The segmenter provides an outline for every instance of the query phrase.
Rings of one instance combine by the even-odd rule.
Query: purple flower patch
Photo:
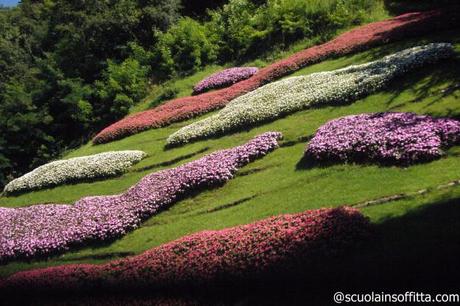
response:
[[[333,120],[320,127],[307,147],[305,152],[306,158],[318,161],[373,161],[394,164],[409,164],[429,161],[440,157],[443,153],[443,149],[460,143],[460,121],[444,118],[434,118],[429,116],[410,113],[399,113],[387,112],[385,113],[378,113],[354,115]]]
[[[214,89],[226,87],[233,84],[246,79],[257,73],[258,69],[257,67],[234,67],[215,73],[201,81],[193,88],[193,94],[197,94],[205,92]]]
[[[282,137],[281,133],[275,132],[268,132],[256,137],[244,145],[229,149],[218,151],[199,159],[177,167],[156,172],[146,176],[124,193],[119,195],[86,197],[79,200],[73,205],[53,204],[36,205],[22,208],[0,208],[0,262],[17,259],[51,254],[69,249],[72,245],[78,245],[88,241],[102,241],[122,236],[127,232],[138,227],[143,220],[156,214],[161,210],[170,206],[190,192],[222,184],[231,179],[233,175],[239,168],[277,148],[278,144],[277,140]]]

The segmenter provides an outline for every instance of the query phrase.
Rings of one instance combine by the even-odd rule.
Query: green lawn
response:
[[[6,207],[17,207],[40,203],[71,203],[83,196],[121,193],[151,171],[177,166],[213,151],[238,145],[265,131],[281,131],[285,137],[279,149],[241,169],[235,178],[222,187],[207,191],[181,201],[162,213],[149,219],[138,229],[111,243],[93,245],[45,260],[34,261],[29,263],[13,262],[0,267],[0,275],[6,275],[19,270],[68,263],[95,263],[137,253],[187,234],[206,229],[217,229],[250,222],[276,214],[298,212],[310,209],[352,204],[389,195],[429,188],[429,192],[423,195],[362,209],[383,232],[385,246],[397,249],[397,245],[405,245],[406,254],[414,254],[407,248],[409,239],[417,247],[423,244],[412,239],[430,230],[411,216],[429,208],[450,204],[449,217],[460,220],[459,210],[451,204],[460,199],[460,187],[437,190],[436,186],[460,178],[460,146],[454,147],[446,152],[446,156],[436,161],[404,168],[373,165],[343,164],[325,167],[306,168],[300,163],[306,143],[306,137],[313,135],[316,129],[327,121],[341,116],[366,112],[390,111],[410,111],[437,116],[460,117],[460,34],[453,32],[389,45],[354,55],[326,61],[300,70],[295,75],[335,69],[372,60],[387,54],[422,42],[435,41],[451,41],[456,43],[457,57],[453,59],[413,72],[395,81],[388,89],[348,105],[322,107],[299,112],[274,122],[219,138],[193,143],[182,147],[165,150],[165,138],[183,126],[200,118],[145,132],[111,143],[95,146],[89,144],[69,153],[66,158],[113,150],[134,149],[143,150],[150,155],[121,177],[96,182],[64,186],[28,193],[15,197],[0,197],[0,205]],[[437,245],[442,237],[459,239],[460,234],[453,232],[454,226],[447,226],[428,233],[428,249]],[[405,236],[395,233],[405,227],[405,221],[413,225]],[[429,225],[436,229],[436,219],[431,219]],[[203,73],[187,85],[189,90],[196,79],[203,77]],[[443,242],[444,248],[449,248],[448,240]],[[213,73],[212,68],[205,73]]]

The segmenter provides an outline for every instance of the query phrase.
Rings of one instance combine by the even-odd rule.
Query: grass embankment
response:
[[[335,69],[376,59],[398,50],[425,42],[438,41],[452,41],[456,43],[457,57],[408,74],[392,83],[388,89],[348,105],[338,106],[327,106],[303,111],[274,122],[216,139],[207,140],[168,150],[164,148],[166,137],[183,126],[200,118],[145,132],[111,143],[95,146],[88,144],[70,153],[65,157],[73,157],[113,150],[136,149],[146,151],[150,155],[121,177],[102,181],[65,186],[28,193],[15,197],[0,197],[0,205],[6,207],[17,207],[40,203],[71,203],[83,196],[120,193],[135,183],[142,177],[153,171],[176,166],[216,150],[242,144],[254,136],[266,131],[281,131],[285,136],[280,149],[240,170],[235,178],[222,187],[197,194],[178,203],[168,210],[148,220],[138,229],[111,243],[90,246],[55,257],[47,261],[13,262],[0,267],[0,275],[6,275],[24,269],[70,263],[97,263],[137,253],[187,234],[206,229],[217,229],[250,222],[275,214],[297,212],[320,207],[329,207],[355,203],[395,194],[430,189],[427,193],[402,200],[361,209],[381,229],[383,244],[359,260],[382,263],[395,261],[411,260],[418,265],[417,252],[428,252],[439,249],[443,254],[458,254],[458,233],[460,210],[454,205],[460,198],[460,187],[437,190],[436,186],[460,178],[460,147],[454,147],[447,152],[447,156],[439,160],[406,168],[351,164],[306,168],[300,163],[307,140],[319,126],[330,120],[341,116],[366,112],[393,111],[412,111],[417,113],[460,118],[460,34],[452,32],[440,35],[402,42],[372,49],[368,51],[323,62],[300,70],[295,75]],[[400,268],[395,262],[395,270]]]

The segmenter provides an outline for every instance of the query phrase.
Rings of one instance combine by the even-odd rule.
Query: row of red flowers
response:
[[[162,288],[173,286],[207,284],[217,281],[234,281],[250,279],[311,267],[319,260],[335,258],[371,236],[372,228],[367,218],[355,209],[344,207],[340,208],[325,208],[296,214],[275,216],[254,223],[216,231],[205,231],[190,235],[152,249],[140,255],[99,265],[82,264],[66,265],[16,273],[0,283],[0,289],[3,293],[50,290],[55,292],[70,291],[79,292],[86,289],[143,288]]]
[[[261,86],[306,66],[320,61],[328,57],[347,54],[368,48],[377,45],[429,32],[437,29],[450,28],[460,22],[454,11],[429,11],[405,14],[391,19],[362,26],[345,33],[326,43],[306,49],[262,69],[250,78],[235,84],[227,88],[199,95],[175,99],[153,109],[131,115],[111,125],[103,130],[93,138],[93,143],[97,144],[109,142],[118,139],[152,128],[164,126],[174,122],[190,118],[223,107],[232,100]]]

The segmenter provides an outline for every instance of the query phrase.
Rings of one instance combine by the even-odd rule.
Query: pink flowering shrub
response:
[[[444,118],[433,118],[428,116],[411,113],[388,113],[377,113],[348,116],[330,121],[319,128],[314,137],[310,142],[305,153],[307,158],[319,161],[374,161],[388,163],[408,164],[432,160],[442,155],[442,149],[460,143],[460,121]]]
[[[0,289],[20,292],[49,290],[58,291],[66,290],[78,292],[86,288],[145,288],[151,289],[171,286],[211,284],[217,281],[228,281],[233,282],[295,271],[300,268],[313,268],[317,260],[324,261],[341,255],[352,247],[370,237],[373,231],[367,219],[357,209],[343,208],[325,208],[296,214],[275,216],[254,223],[216,231],[205,231],[190,235],[154,248],[139,255],[99,265],[78,264],[53,267],[17,273],[5,280]]]
[[[107,127],[97,134],[92,140],[94,144],[105,143],[144,131],[148,129],[161,127],[179,121],[187,119],[218,109],[222,108],[232,100],[255,89],[309,65],[319,62],[327,58],[349,54],[393,41],[404,39],[426,33],[430,33],[439,29],[447,29],[458,26],[460,21],[455,11],[449,10],[437,10],[424,12],[409,13],[386,20],[372,23],[358,27],[342,34],[330,41],[301,51],[261,69],[249,79],[234,84],[230,87],[194,96],[184,97],[172,100],[152,109],[130,115]]]
[[[134,229],[145,219],[176,202],[182,197],[193,191],[222,184],[231,179],[238,169],[257,158],[265,155],[277,147],[281,134],[277,132],[268,132],[254,138],[246,144],[230,149],[218,151],[178,167],[160,171],[147,175],[123,194],[110,196],[96,196],[82,198],[73,205],[46,204],[20,208],[0,208],[0,262],[19,258],[50,254],[65,250],[71,246],[93,240],[102,241],[123,235],[128,231]]]
[[[215,73],[201,81],[193,87],[193,94],[197,94],[205,92],[214,89],[226,87],[230,85],[234,84],[240,81],[247,79],[253,75],[258,71],[258,67],[234,67]]]

